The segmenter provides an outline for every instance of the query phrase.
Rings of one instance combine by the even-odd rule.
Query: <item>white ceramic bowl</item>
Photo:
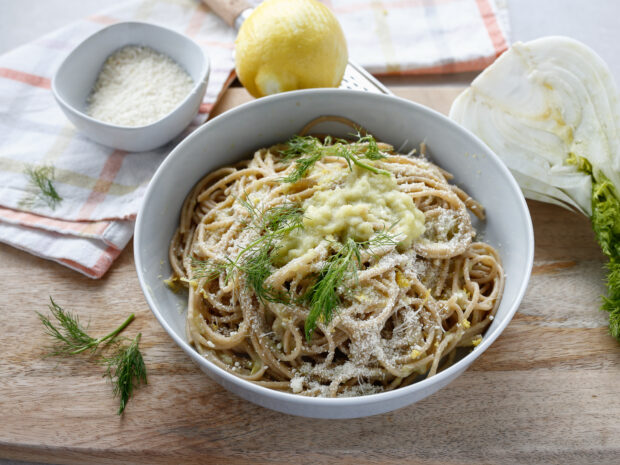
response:
[[[77,46],[65,59],[55,74],[52,81],[52,91],[58,103],[68,118],[79,130],[92,139],[102,144],[127,151],[144,151],[156,148],[168,142],[186,128],[197,113],[205,93],[210,66],[208,58],[203,50],[189,38],[172,30],[152,24],[139,22],[123,22],[105,28],[90,36]],[[163,118],[151,124],[137,127],[120,126],[96,120],[86,114],[87,99],[106,58],[115,51],[127,45],[140,45],[147,46],[171,58],[184,68],[194,81],[194,85],[190,93],[176,108]]]
[[[134,244],[138,277],[149,306],[163,327],[181,348],[212,378],[229,390],[254,403],[290,414],[323,418],[351,418],[387,412],[420,400],[448,384],[467,368],[500,334],[512,318],[525,292],[532,267],[534,245],[532,225],[527,206],[516,181],[496,155],[471,133],[435,111],[396,97],[336,89],[319,89],[285,93],[260,99],[227,112],[209,122],[184,140],[165,160],[150,183],[136,225]],[[312,119],[323,115],[338,115],[350,118],[366,128],[379,139],[390,143],[402,151],[417,147],[421,141],[427,141],[432,161],[455,175],[454,181],[484,205],[487,215],[486,222],[475,224],[484,239],[498,249],[507,275],[504,295],[495,318],[480,344],[469,354],[450,367],[434,376],[412,385],[384,393],[352,398],[314,398],[280,392],[255,385],[229,374],[200,356],[185,340],[185,315],[178,310],[186,307],[185,298],[170,291],[162,281],[171,271],[168,260],[168,245],[177,226],[182,202],[196,182],[213,169],[250,157],[256,149],[286,140]],[[351,130],[334,122],[317,127],[317,131],[346,136]]]

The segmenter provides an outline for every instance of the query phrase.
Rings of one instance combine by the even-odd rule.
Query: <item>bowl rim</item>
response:
[[[158,125],[169,119],[197,94],[201,92],[201,87],[207,80],[211,69],[209,57],[204,49],[188,36],[172,29],[156,24],[143,21],[123,21],[102,28],[87,37],[72,49],[63,60],[56,70],[52,78],[51,87],[52,92],[56,100],[65,108],[77,117],[81,118],[90,122],[110,129],[119,130],[130,132],[138,131]],[[126,126],[105,122],[92,117],[67,102],[60,94],[57,87],[60,72],[79,50],[89,43],[99,40],[99,37],[113,29],[123,27],[127,27],[129,25],[136,25],[142,28],[150,28],[158,30],[162,30],[180,37],[201,52],[202,60],[202,65],[199,79],[195,81],[191,90],[182,101],[177,104],[174,108],[161,118],[151,123],[140,126]],[[175,58],[167,54],[160,52],[154,48],[148,46],[157,52],[169,57],[187,73],[187,72]],[[127,43],[114,50],[116,51],[126,46],[133,45],[132,43]]]
[[[220,115],[204,124],[177,145],[161,164],[148,185],[136,221],[134,239],[134,259],[140,285],[150,309],[169,336],[201,367],[213,372],[220,378],[254,394],[277,402],[294,403],[301,407],[325,406],[349,408],[362,405],[369,405],[397,399],[408,395],[413,391],[422,391],[444,381],[448,382],[474,362],[501,334],[512,319],[522,301],[530,279],[534,256],[534,237],[532,221],[526,201],[518,184],[507,167],[489,147],[471,132],[437,111],[425,106],[397,96],[371,93],[344,89],[322,88],[292,91],[260,98],[240,105]],[[491,333],[485,333],[481,343],[473,350],[454,364],[431,377],[394,390],[354,397],[311,397],[272,389],[258,385],[238,377],[217,366],[202,356],[188,343],[177,336],[159,311],[155,299],[151,296],[148,284],[143,277],[140,247],[142,240],[142,226],[146,201],[154,190],[157,182],[167,168],[192,140],[211,128],[216,120],[218,125],[228,120],[234,120],[237,114],[244,112],[247,108],[296,98],[303,95],[315,95],[323,93],[375,100],[394,99],[412,106],[415,110],[439,120],[461,135],[474,141],[486,155],[496,163],[517,195],[515,199],[526,220],[526,238],[527,250],[523,251],[526,258],[526,270],[515,297],[506,315]]]

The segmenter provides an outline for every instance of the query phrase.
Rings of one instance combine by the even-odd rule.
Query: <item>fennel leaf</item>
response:
[[[385,246],[396,246],[397,242],[395,237],[382,230],[367,241],[356,241],[349,237],[336,254],[332,255],[320,272],[316,281],[303,299],[309,303],[310,311],[305,323],[304,328],[306,338],[309,342],[319,320],[327,325],[332,320],[334,313],[341,304],[340,289],[349,278],[357,279],[357,271],[362,265],[362,251],[366,250],[373,253],[373,249]]]
[[[120,325],[116,329],[104,336],[96,338],[89,335],[79,321],[78,315],[66,311],[55,302],[51,296],[49,307],[52,317],[49,317],[37,312],[47,334],[54,339],[54,344],[51,348],[49,355],[58,356],[73,356],[88,351],[94,356],[93,361],[106,363],[108,367],[106,374],[112,380],[114,387],[114,394],[120,398],[119,415],[123,413],[124,409],[136,386],[142,383],[146,384],[146,370],[142,356],[139,350],[139,341],[142,334],[138,334],[128,347],[118,344],[117,337],[136,317],[133,313]],[[104,357],[97,352],[103,345],[109,346],[112,356]]]
[[[42,200],[53,210],[61,203],[63,199],[56,190],[54,185],[55,171],[53,166],[45,166],[30,166],[25,169],[24,173],[28,178],[30,184],[36,191],[36,196]]]
[[[258,232],[258,237],[240,251],[234,259],[228,258],[224,261],[202,260],[192,257],[192,279],[199,278],[205,278],[209,281],[223,274],[227,281],[236,272],[244,273],[246,280],[246,285],[254,291],[259,300],[278,303],[288,303],[290,299],[284,291],[277,290],[266,283],[267,278],[271,275],[274,257],[279,245],[280,240],[287,234],[294,230],[302,227],[303,210],[296,203],[288,202],[263,210],[256,208],[246,195],[246,199],[238,199],[242,206],[247,209],[251,217],[251,221],[245,226]]]
[[[113,331],[106,335],[96,339],[87,334],[86,331],[80,323],[78,316],[62,309],[50,295],[50,303],[48,306],[56,323],[53,322],[49,317],[37,312],[40,320],[44,326],[47,334],[56,339],[56,344],[51,348],[50,355],[75,355],[89,350],[96,351],[103,342],[110,342],[136,317],[133,313],[118,327]]]
[[[119,406],[118,415],[122,414],[135,388],[141,384],[147,384],[147,378],[146,369],[142,355],[139,349],[139,343],[142,333],[138,333],[128,346],[121,346],[111,357],[107,357],[102,360],[109,366],[104,376],[109,377],[114,387],[113,390],[115,396],[119,397]]]
[[[377,174],[390,176],[391,172],[376,167],[372,164],[366,163],[363,159],[374,161],[387,157],[379,149],[376,140],[370,135],[363,136],[358,133],[356,142],[351,143],[342,139],[333,140],[328,135],[323,144],[318,138],[311,136],[295,136],[287,142],[287,148],[281,152],[284,162],[295,161],[294,169],[285,177],[280,180],[285,183],[294,183],[302,179],[315,164],[325,156],[334,156],[343,158],[351,170],[353,165]]]
[[[358,246],[353,239],[349,239],[337,253],[330,258],[327,264],[321,271],[315,283],[311,288],[307,300],[309,301],[310,309],[309,315],[306,319],[304,328],[306,339],[310,340],[317,324],[317,320],[327,323],[331,320],[335,309],[341,305],[341,299],[339,295],[338,289],[349,275],[354,273],[361,261],[361,253]]]

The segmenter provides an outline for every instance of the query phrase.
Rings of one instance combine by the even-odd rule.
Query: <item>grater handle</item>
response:
[[[236,21],[243,12],[252,8],[252,6],[245,0],[202,0],[214,13],[225,21],[229,25],[237,29]]]

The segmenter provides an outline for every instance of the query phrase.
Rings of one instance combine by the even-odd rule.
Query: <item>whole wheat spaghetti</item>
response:
[[[460,189],[447,181],[452,177],[421,155],[396,153],[390,145],[376,142],[372,136],[358,134],[356,141],[345,141],[327,136],[305,136],[307,129],[288,142],[257,151],[251,160],[211,172],[196,185],[184,203],[179,226],[169,248],[174,280],[188,287],[187,337],[199,353],[230,373],[263,386],[311,396],[351,396],[375,393],[407,385],[425,376],[432,376],[454,358],[458,347],[475,347],[496,313],[504,286],[504,275],[497,251],[486,243],[476,241],[468,210],[484,220],[483,207]]]

